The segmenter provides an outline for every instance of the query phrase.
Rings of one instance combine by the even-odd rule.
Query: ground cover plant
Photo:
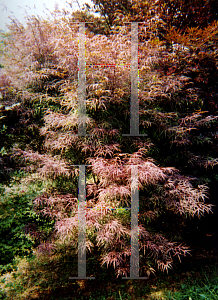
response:
[[[0,77],[1,91],[1,148],[2,182],[8,185],[15,171],[24,171],[29,181],[40,184],[41,179],[47,184],[41,190],[34,186],[34,192],[28,190],[26,195],[11,196],[1,201],[2,219],[11,230],[15,221],[15,235],[23,230],[31,242],[25,250],[33,253],[33,257],[23,257],[26,253],[11,251],[10,255],[20,255],[10,267],[11,271],[1,275],[2,297],[21,299],[33,299],[51,296],[54,291],[65,291],[81,289],[83,294],[87,292],[87,283],[80,281],[70,282],[69,276],[77,276],[78,204],[78,168],[73,165],[87,164],[86,171],[86,226],[87,272],[93,276],[99,275],[103,281],[108,275],[112,281],[129,275],[131,250],[130,245],[131,231],[130,211],[123,208],[131,206],[131,167],[138,164],[140,275],[150,277],[161,271],[166,273],[191,252],[184,239],[184,232],[194,225],[190,219],[199,224],[198,219],[215,211],[216,200],[210,195],[217,183],[217,129],[218,124],[217,105],[218,82],[217,69],[217,20],[198,28],[187,27],[183,32],[180,28],[172,27],[161,38],[157,29],[162,17],[146,31],[146,25],[142,24],[139,29],[139,97],[140,133],[144,133],[145,137],[124,137],[123,134],[129,133],[131,90],[130,82],[131,40],[130,26],[114,27],[110,32],[102,18],[92,19],[104,28],[103,34],[96,34],[91,26],[86,29],[86,111],[87,137],[77,136],[80,119],[78,105],[78,26],[73,21],[90,21],[92,17],[86,12],[70,15],[65,12],[62,19],[45,20],[30,16],[26,26],[15,22],[10,27],[10,33],[4,39],[1,61]],[[13,212],[14,205],[18,205],[21,218],[16,219]],[[40,219],[49,234],[43,234],[37,223]],[[4,263],[10,260],[7,253]],[[29,219],[26,214],[32,215],[31,223]],[[2,230],[1,237],[8,234]],[[135,21],[135,14],[129,20]],[[5,215],[7,210],[9,218]]]

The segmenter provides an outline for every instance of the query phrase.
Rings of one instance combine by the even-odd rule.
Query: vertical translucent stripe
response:
[[[85,211],[86,197],[85,176],[85,165],[80,165],[79,168],[79,180],[78,201],[78,230],[78,277],[81,278],[86,278],[86,235],[85,237],[86,231],[86,222]]]
[[[79,50],[78,71],[78,113],[79,117],[78,122],[79,120],[78,129],[78,135],[81,136],[85,136],[86,134],[86,90],[85,86],[86,80],[85,67],[86,69],[85,50],[85,23],[79,23]]]
[[[138,180],[138,166],[136,165],[132,165],[131,168],[131,247],[130,268],[130,276],[132,279],[140,277],[139,276],[139,252],[138,233],[138,221],[139,205],[139,201]]]
[[[139,134],[139,114],[138,93],[138,24],[137,22],[133,22],[132,24],[131,22],[131,106],[130,127],[130,136],[135,136]]]

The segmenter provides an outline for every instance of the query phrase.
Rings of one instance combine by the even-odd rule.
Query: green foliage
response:
[[[1,270],[8,269],[3,265],[10,264],[15,256],[31,255],[32,253],[33,246],[36,246],[39,241],[39,236],[37,241],[33,235],[27,234],[28,230],[28,226],[33,225],[37,228],[39,234],[45,238],[48,236],[53,223],[41,218],[37,214],[33,209],[32,204],[32,200],[37,196],[43,192],[49,183],[42,182],[38,180],[33,180],[23,173],[21,172],[17,174],[14,174],[14,178],[8,186],[1,184],[0,189],[0,234],[1,238],[0,247],[0,266]],[[29,179],[30,183],[27,183]]]
[[[177,300],[186,300],[184,299],[195,300],[203,299],[212,300],[216,300],[218,296],[218,281],[217,272],[214,272],[214,277],[209,279],[208,278],[206,273],[204,273],[205,279],[201,281],[196,279],[195,282],[191,281],[182,283],[180,289],[178,292],[174,292],[170,291],[166,292],[166,299]]]
[[[38,256],[33,259],[16,259],[13,272],[6,274],[0,278],[0,284],[1,290],[0,295],[1,299],[12,299],[15,297],[20,300],[31,299],[55,299],[59,300],[76,299],[100,299],[105,300],[111,297],[115,299],[135,299],[139,300],[148,297],[153,300],[162,299],[189,300],[189,298],[196,300],[201,299],[215,300],[217,297],[217,264],[209,265],[203,269],[201,264],[191,272],[182,273],[182,270],[172,274],[166,278],[162,276],[151,281],[145,281],[125,280],[119,279],[115,280],[108,270],[102,269],[98,271],[103,276],[92,280],[81,280],[73,281],[69,280],[69,276],[73,276],[77,266],[75,257],[71,256],[70,252],[63,253],[64,247],[60,256],[60,250],[55,255],[44,258]],[[92,264],[87,266],[97,271],[97,264],[94,262],[95,258],[91,257]]]

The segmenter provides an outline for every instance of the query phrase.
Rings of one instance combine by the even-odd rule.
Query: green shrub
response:
[[[14,173],[14,181],[13,178],[8,186],[1,184],[0,187],[0,227],[0,270],[5,270],[5,265],[10,264],[15,256],[31,255],[33,246],[44,236],[48,235],[49,230],[52,226],[52,222],[41,217],[33,210],[32,200],[47,189],[50,184],[49,182],[43,182],[21,172],[17,174]]]

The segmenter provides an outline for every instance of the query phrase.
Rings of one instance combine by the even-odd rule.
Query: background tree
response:
[[[177,1],[170,0],[144,1],[140,0],[124,1],[119,2],[115,1],[110,2],[102,0],[93,0],[95,9],[106,19],[110,25],[116,25],[123,24],[123,22],[145,22],[148,31],[153,33],[156,31],[158,37],[164,39],[165,34],[167,34],[172,27],[183,32],[192,27],[204,28],[216,21],[218,16],[218,5],[216,0],[195,0],[191,1],[175,0]]]

